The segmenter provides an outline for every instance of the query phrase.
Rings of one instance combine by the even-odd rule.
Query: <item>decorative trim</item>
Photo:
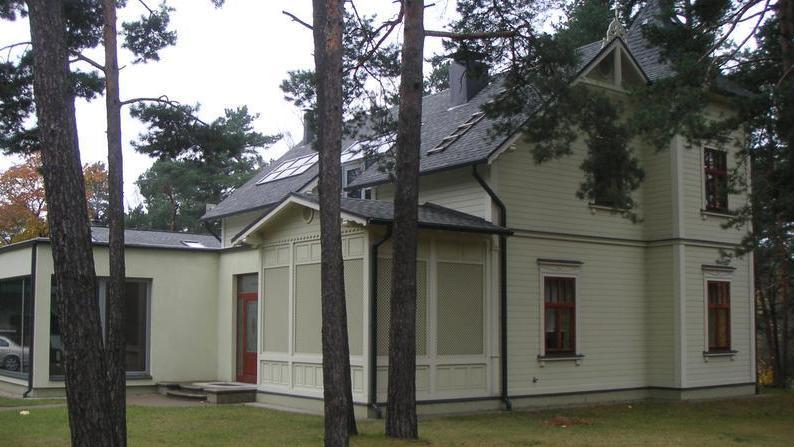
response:
[[[572,267],[574,268],[583,265],[583,262],[575,260],[548,259],[538,258],[537,261],[538,265],[552,265]]]
[[[703,264],[701,267],[704,272],[733,272],[737,269],[735,267],[727,265],[715,265]]]

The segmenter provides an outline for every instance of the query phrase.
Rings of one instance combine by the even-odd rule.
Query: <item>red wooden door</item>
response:
[[[257,355],[258,351],[257,340],[258,301],[256,292],[238,294],[237,337],[238,346],[237,351],[238,358],[237,381],[248,383],[256,383],[257,379]]]

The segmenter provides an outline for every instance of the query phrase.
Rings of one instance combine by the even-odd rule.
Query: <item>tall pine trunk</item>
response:
[[[322,351],[323,355],[323,384],[326,446],[346,446],[349,442],[349,436],[356,433],[353,408],[342,253],[340,208],[341,184],[342,90],[342,62],[343,0],[313,0],[313,28],[317,82],[317,148],[319,152],[319,175],[321,250]]]
[[[423,80],[423,56],[424,34],[423,20],[424,0],[403,0],[404,22],[404,35],[396,149],[393,246],[393,267],[392,276],[391,317],[389,331],[389,363],[386,433],[389,437],[414,439],[418,437],[415,376],[416,362],[416,269],[419,161],[420,153]]]
[[[120,98],[117,35],[116,0],[103,0],[103,29],[105,62],[106,102],[108,157],[109,221],[109,268],[110,274],[107,297],[107,338],[106,343],[108,380],[112,409],[111,416],[114,422],[112,435],[117,446],[126,446],[126,404],[125,337],[124,323],[125,317],[125,261],[124,238],[123,175],[123,165]]]
[[[74,104],[74,93],[71,86],[63,2],[58,0],[28,0],[28,7],[33,53],[33,81],[41,151],[56,286],[56,297],[65,356],[65,382],[72,445],[76,447],[89,446],[115,446],[111,401],[108,391],[106,369],[97,297],[97,282],[95,273],[84,183],[81,167]]]

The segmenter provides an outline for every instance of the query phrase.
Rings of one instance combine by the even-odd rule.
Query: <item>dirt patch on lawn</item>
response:
[[[592,420],[573,417],[559,416],[555,416],[543,422],[543,426],[550,428],[566,428],[575,426],[580,425],[592,425]]]

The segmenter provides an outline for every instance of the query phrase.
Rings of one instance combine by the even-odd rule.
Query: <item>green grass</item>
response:
[[[351,441],[353,446],[434,445],[475,446],[679,446],[791,446],[794,442],[794,393],[776,393],[767,397],[735,400],[691,403],[639,403],[536,412],[495,413],[473,416],[438,418],[420,421],[420,441],[401,443],[383,438],[383,421],[366,421],[359,424],[362,434]],[[299,415],[243,406],[203,406],[175,408],[129,407],[130,446],[240,446],[320,445],[322,440],[322,418],[314,416]],[[33,409],[27,417],[14,412],[0,412],[1,445],[24,446],[68,446],[68,430],[65,408]],[[579,423],[564,428],[549,422],[564,417]]]
[[[0,408],[17,407],[29,407],[43,405],[60,404],[64,404],[66,403],[64,399],[21,399],[9,398],[0,396]]]

